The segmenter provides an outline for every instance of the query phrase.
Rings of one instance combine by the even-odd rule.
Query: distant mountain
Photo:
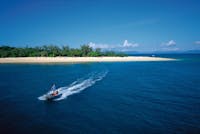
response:
[[[200,54],[200,50],[189,50],[184,53],[187,53],[196,54]]]

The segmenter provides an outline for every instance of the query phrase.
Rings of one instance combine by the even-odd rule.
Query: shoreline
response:
[[[80,63],[97,62],[129,62],[146,61],[173,61],[177,59],[167,58],[157,57],[139,56],[128,56],[126,57],[14,57],[0,58],[0,64],[11,63],[46,63]]]

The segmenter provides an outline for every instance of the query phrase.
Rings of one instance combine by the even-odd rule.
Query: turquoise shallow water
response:
[[[180,59],[179,61],[159,62],[135,62],[111,63],[70,64],[72,65],[62,64],[37,65],[35,64],[0,64],[0,71],[0,133],[16,133],[33,134],[37,133],[60,134],[72,133],[76,134],[83,133],[106,133],[110,134],[127,133],[150,133],[154,134],[167,133],[178,133],[182,134],[187,133],[200,133],[200,70],[200,55],[160,55],[164,57],[172,57]],[[41,96],[48,90],[54,82],[58,87],[63,87],[65,95],[59,101],[48,102],[37,98]]]

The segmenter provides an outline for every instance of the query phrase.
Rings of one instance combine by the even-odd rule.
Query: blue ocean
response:
[[[0,134],[92,134],[167,134],[171,133],[182,134],[200,134],[200,55],[190,54],[186,55],[180,54],[174,55],[157,55],[159,56],[179,59],[176,61],[154,62],[125,62],[103,63],[67,64],[0,64]],[[62,89],[62,96],[52,101],[48,101],[44,99],[43,95],[48,92],[54,83],[57,88]]]

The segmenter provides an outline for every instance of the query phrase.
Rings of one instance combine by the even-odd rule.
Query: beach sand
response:
[[[128,56],[126,57],[26,57],[4,58],[0,58],[0,63],[79,63],[96,62],[124,62],[141,61],[171,61],[176,59],[166,58],[156,57],[132,56]]]

